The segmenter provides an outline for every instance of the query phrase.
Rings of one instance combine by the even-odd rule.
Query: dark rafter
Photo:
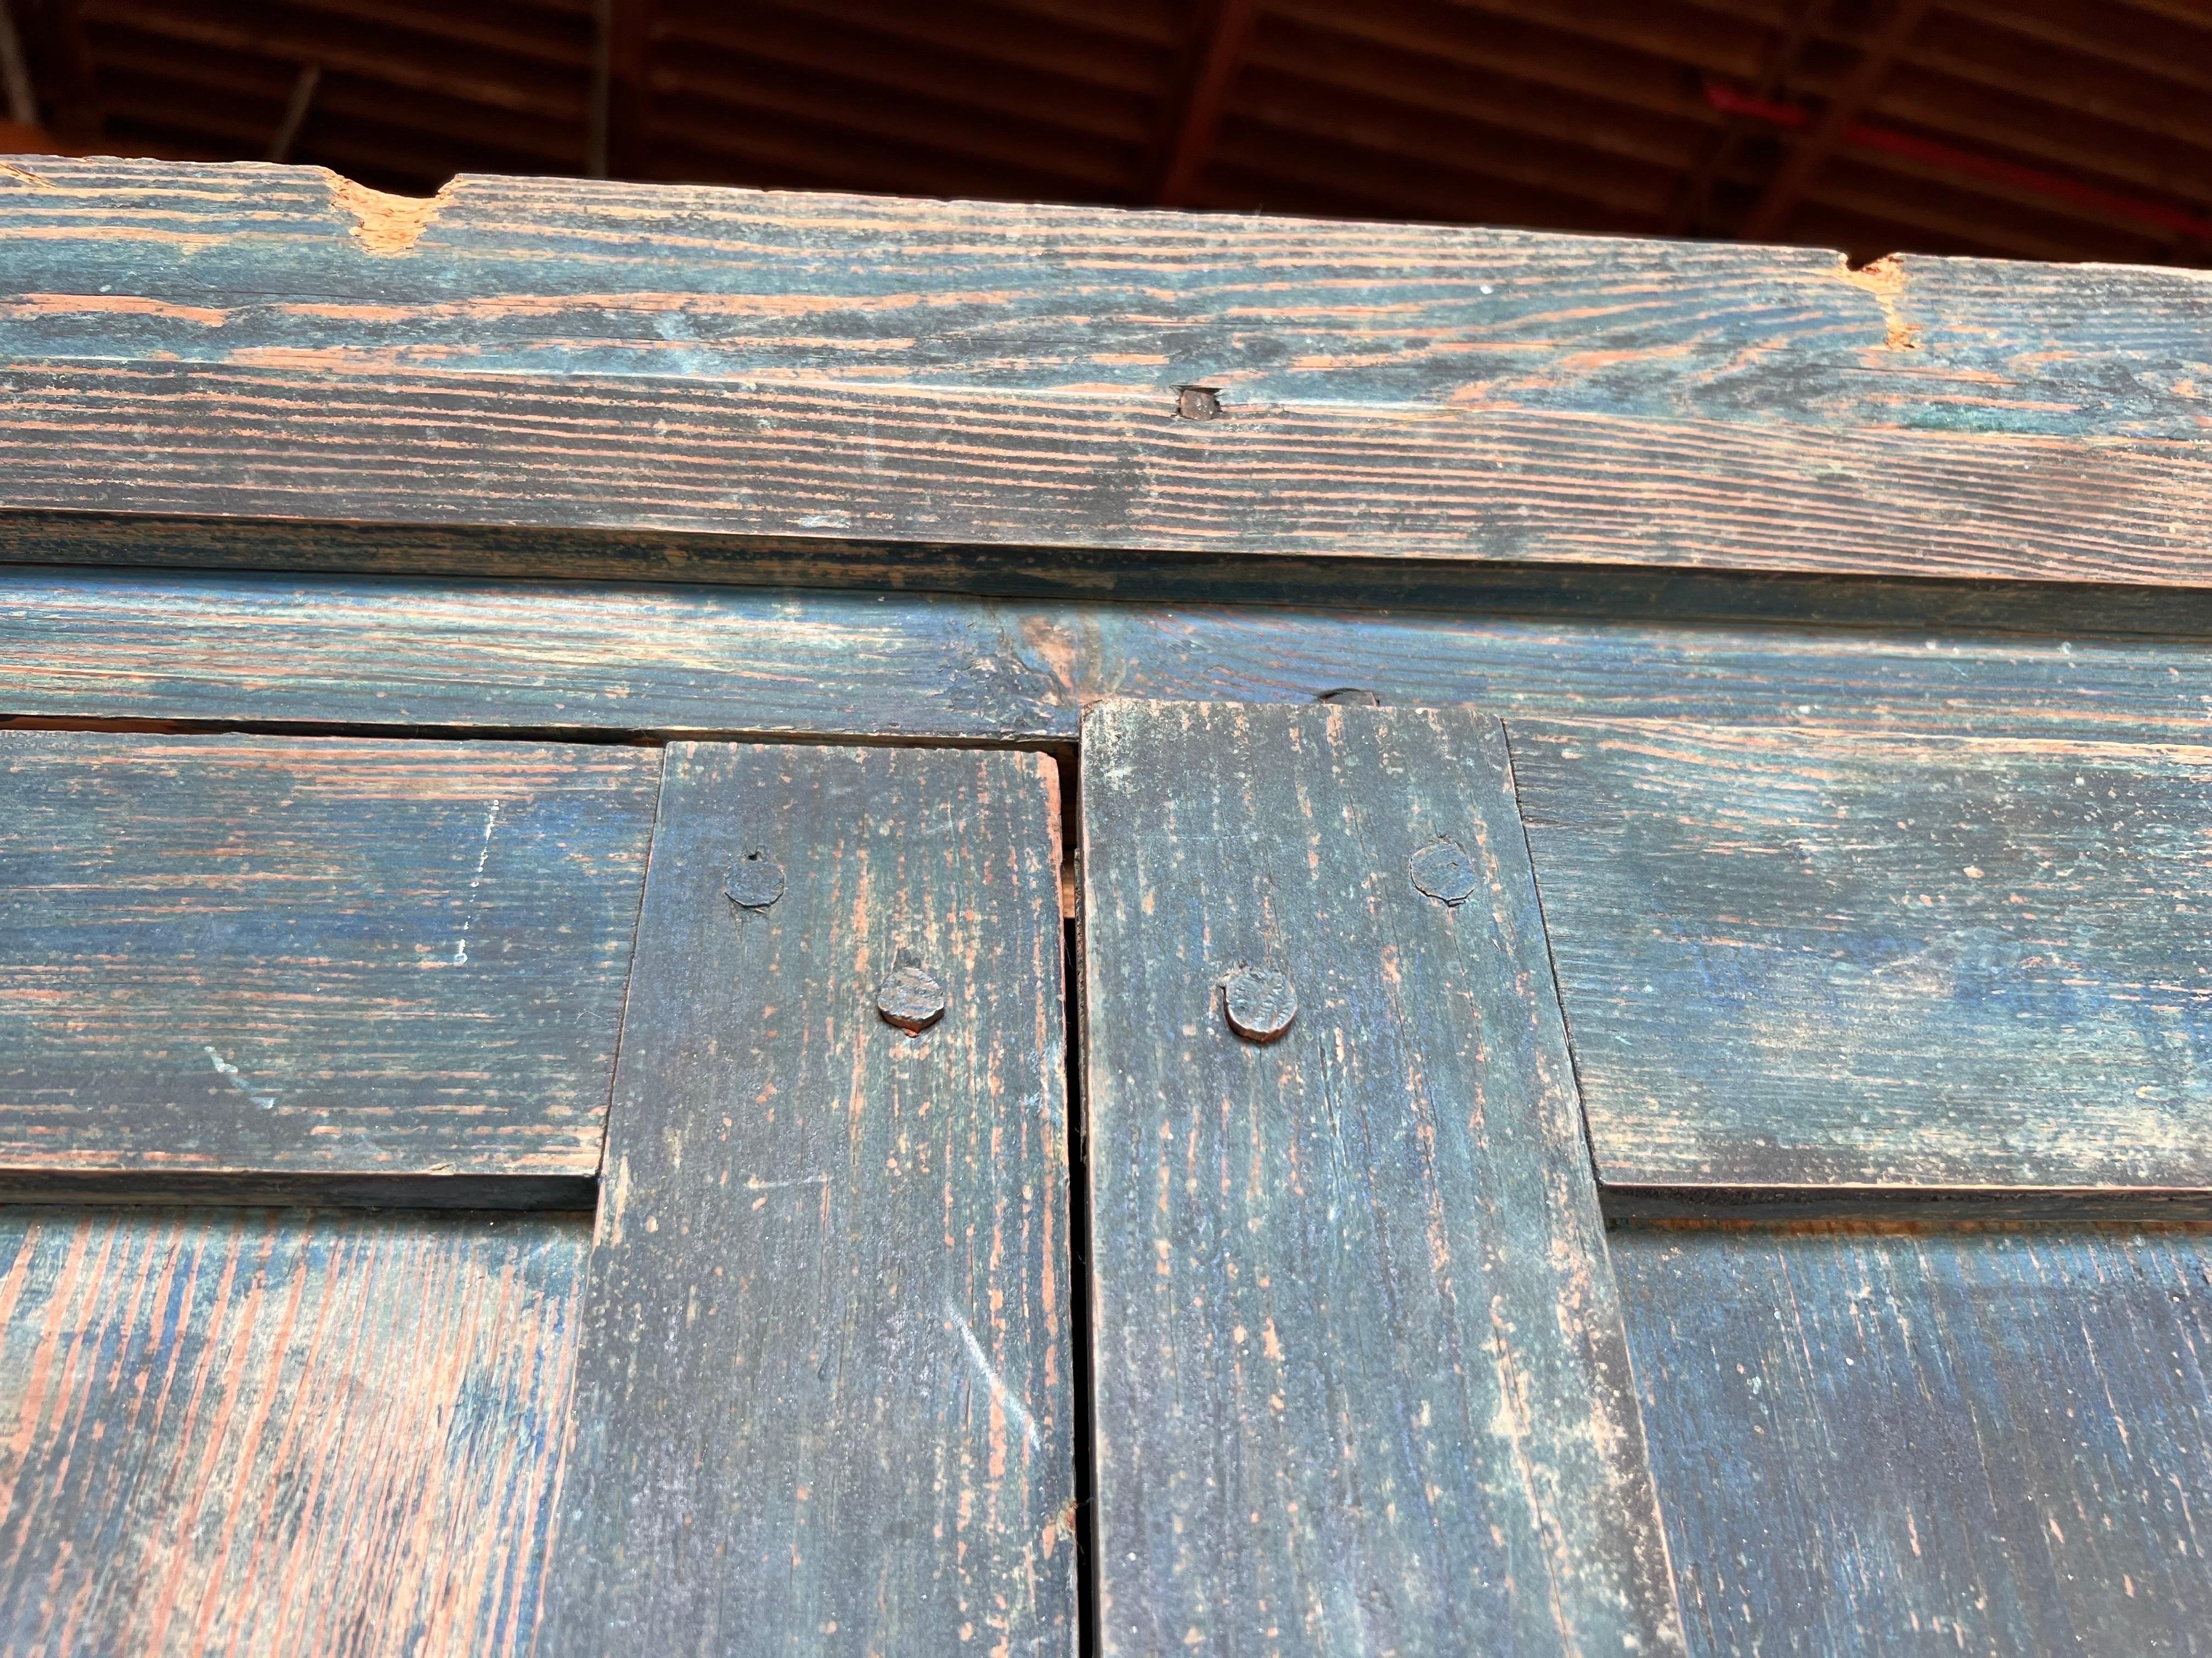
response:
[[[1849,77],[1832,94],[1806,138],[1792,146],[1757,203],[1737,228],[1739,240],[1763,240],[1777,235],[1819,168],[1844,141],[1846,133],[1880,88],[1929,11],[1930,0],[1899,0],[1879,31],[1865,45]]]
[[[1243,64],[1257,14],[1257,0],[1216,0],[1195,68],[1180,110],[1154,198],[1160,205],[1190,205],[1195,187],[1213,150],[1227,96]]]

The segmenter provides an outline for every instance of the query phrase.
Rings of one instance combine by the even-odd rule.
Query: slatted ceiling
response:
[[[1112,149],[1087,137],[942,99],[884,98],[863,80],[771,63],[690,42],[681,54],[673,54],[654,71],[653,84],[662,93],[730,106],[751,116],[809,121],[876,144],[894,144],[967,162],[987,164],[1007,182],[991,193],[1006,194],[1009,185],[1048,197],[1068,193],[1072,186],[1086,193],[1109,191],[1123,185],[1127,173]]]
[[[1261,0],[1188,199],[1208,208],[1500,223],[1566,230],[1735,234],[1804,132],[1714,107],[1709,87],[1818,112],[1848,84],[1892,14],[1883,0]],[[1218,0],[957,0],[921,8],[896,0],[655,0],[642,15],[642,83],[617,76],[623,109],[641,108],[646,143],[618,149],[617,161],[653,179],[1144,205],[1155,201],[1212,33]],[[1862,256],[1901,249],[2047,258],[2212,263],[2208,240],[2144,220],[2143,210],[2212,216],[2212,0],[1943,0],[1929,9],[1856,115],[1864,124],[2124,199],[2121,205],[2069,201],[2043,185],[1843,144],[1819,164],[1780,220],[1780,240],[1835,242]],[[106,149],[252,159],[266,153],[303,64],[325,71],[293,153],[383,188],[427,193],[457,170],[573,173],[586,163],[596,39],[593,0],[522,0],[442,9],[424,0],[87,0],[83,11]],[[55,131],[76,128],[58,48],[31,33],[33,64]]]
[[[948,112],[963,121],[997,125],[1018,147],[1027,126],[1051,133],[1059,142],[1087,141],[1094,146],[1070,176],[1095,170],[1099,164],[1098,143],[1139,149],[1151,142],[1158,120],[1153,100],[1068,73],[1012,66],[975,52],[904,39],[870,23],[810,16],[802,7],[763,7],[738,24],[720,10],[672,19],[664,39],[676,48],[670,59],[687,61],[699,46],[739,59],[846,79],[877,95],[888,92],[908,94],[920,111]],[[1124,168],[1111,181],[1122,183]]]
[[[1672,189],[1673,174],[1698,162],[1707,143],[1707,128],[1508,74],[1495,74],[1475,82],[1465,70],[1388,47],[1378,47],[1296,20],[1270,20],[1255,40],[1248,68],[1237,88],[1237,106],[1249,110],[1268,95],[1262,82],[1271,80],[1283,88],[1276,96],[1310,99],[1340,94],[1364,100],[1416,135],[1416,143],[1466,159],[1469,122],[1494,129],[1480,141],[1522,144],[1532,137],[1569,147],[1577,163],[1601,174],[1613,162],[1664,173]],[[1329,119],[1326,112],[1316,108],[1310,119],[1317,125]]]

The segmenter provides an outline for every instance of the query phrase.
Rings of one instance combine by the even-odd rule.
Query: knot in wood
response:
[[[1196,421],[1207,421],[1219,417],[1223,412],[1218,399],[1218,388],[1196,385],[1186,385],[1175,387],[1177,396],[1177,415],[1182,418]]]
[[[888,1023],[916,1035],[935,1023],[945,1011],[946,996],[943,984],[922,965],[911,950],[899,950],[892,973],[878,990],[877,1005],[880,1017]]]
[[[785,874],[780,864],[759,849],[747,852],[731,869],[725,884],[726,896],[740,909],[763,910],[775,903],[785,890]]]
[[[1296,1017],[1298,999],[1288,977],[1280,972],[1243,967],[1233,971],[1223,983],[1223,1000],[1227,1022],[1237,1035],[1256,1043],[1272,1042],[1284,1034]]]
[[[1447,838],[1440,837],[1413,854],[1408,865],[1410,877],[1416,888],[1426,896],[1454,908],[1467,900],[1480,884],[1480,877],[1472,859],[1462,847]]]

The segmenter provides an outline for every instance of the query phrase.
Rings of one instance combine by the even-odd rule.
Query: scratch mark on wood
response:
[[[272,1109],[276,1102],[276,1096],[257,1094],[248,1086],[238,1067],[226,1060],[212,1045],[203,1046],[217,1073],[224,1077],[232,1087],[263,1109]]]
[[[489,853],[501,803],[495,797],[492,801],[484,824],[482,844],[468,887],[469,898],[459,936],[456,940],[453,959],[453,965],[467,964],[466,937],[475,913],[474,898],[482,883]]]
[[[1031,1415],[991,1364],[969,1322],[948,1296],[945,1303],[945,1315],[953,1321],[964,1343],[969,1360],[998,1405],[1018,1423],[1032,1449],[1041,1448],[1042,1440]]]

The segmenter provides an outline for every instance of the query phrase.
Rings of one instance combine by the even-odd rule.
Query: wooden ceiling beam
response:
[[[787,15],[802,15],[823,29],[862,31],[890,45],[935,50],[975,64],[980,75],[995,75],[1002,89],[1038,75],[1052,77],[1060,85],[1096,88],[1154,106],[1169,76],[1170,53],[1145,41],[1047,19],[1044,26],[1000,5],[957,0],[917,7],[907,0],[805,0],[799,6],[779,6]],[[756,6],[741,23],[721,4],[662,0],[662,12],[672,33],[707,36],[742,34],[767,8]],[[1103,8],[1096,23],[1107,23],[1115,8]]]
[[[1151,134],[1152,100],[1048,72],[1009,76],[1004,65],[933,45],[915,45],[854,24],[823,26],[809,15],[815,8],[758,4],[740,24],[721,14],[690,15],[669,23],[666,32],[672,50],[681,52],[684,42],[702,43],[751,60],[781,63],[809,72],[829,75],[867,88],[1000,112],[1038,125],[1134,149],[1142,147]]]
[[[1600,156],[1578,146],[1533,143],[1510,125],[1490,125],[1475,117],[1445,118],[1271,70],[1255,71],[1237,101],[1237,119],[1262,124],[1276,133],[1295,133],[1316,145],[1337,145],[1362,156],[1362,164],[1381,169],[1411,161],[1474,179],[1507,181],[1600,208],[1621,222],[1655,223],[1671,197],[1675,172],[1666,166]]]
[[[2109,181],[2113,187],[2144,189],[2203,208],[2212,205],[2212,151],[2160,135],[2134,132],[2094,117],[2076,115],[2064,121],[2051,121],[2047,110],[2016,95],[1968,84],[1935,71],[1915,69],[1900,71],[1869,107],[1869,118],[1937,133],[1956,144],[1992,149],[2077,173],[2090,179]]]
[[[503,156],[509,169],[532,173],[557,172],[574,165],[574,125],[488,116],[474,106],[422,94],[395,94],[388,88],[327,73],[317,84],[315,160],[328,161],[326,140],[340,137],[347,129],[361,127],[391,133],[421,153],[425,143],[444,146],[433,169],[441,179],[462,163],[488,168],[493,162],[467,158]],[[125,97],[137,112],[163,112],[190,131],[202,116],[232,112],[257,124],[259,136],[246,145],[245,154],[258,153],[283,109],[289,83],[276,61],[256,58],[239,62],[217,53],[182,56],[125,38],[102,46],[102,75],[120,113]]]
[[[1946,0],[1946,9],[1987,28],[2062,51],[2075,60],[2087,59],[2127,68],[2205,94],[2212,94],[2212,15],[2201,10],[2187,23],[2148,15],[2118,16],[2111,2],[2086,10],[2075,0]]]
[[[1629,49],[1584,44],[1551,30],[1509,20],[1489,20],[1456,10],[1432,19],[1395,0],[1381,0],[1346,9],[1339,0],[1268,0],[1270,20],[1291,19],[1336,39],[1398,52],[1444,68],[1512,76],[1526,82],[1717,129],[1722,119],[1672,64]]]
[[[266,28],[246,26],[204,13],[142,0],[98,0],[94,15],[101,23],[126,25],[145,34],[228,51],[255,53],[296,64],[310,61],[370,80],[521,114],[562,120],[580,127],[585,112],[581,77],[563,77],[558,82],[530,73],[523,65],[474,60],[420,39],[375,39],[359,29],[313,30],[287,25]]]
[[[1258,0],[1212,0],[1193,66],[1173,110],[1164,158],[1151,198],[1158,205],[1187,205],[1213,151],[1231,92],[1244,64],[1247,49],[1258,20]]]
[[[44,125],[67,149],[81,150],[97,146],[103,124],[96,63],[89,45],[82,0],[44,0],[34,9],[17,4],[15,14],[25,57],[33,70]]]
[[[815,116],[743,119],[746,112],[700,106],[700,101],[665,92],[659,106],[668,119],[659,142],[672,175],[686,179],[701,176],[688,165],[695,158],[711,159],[720,170],[715,182],[761,184],[775,176],[810,188],[915,196],[945,195],[982,200],[1066,199],[1064,182],[918,143],[885,144],[876,134],[836,126]]]
[[[1271,18],[1269,27],[1256,39],[1250,55],[1251,68],[1298,77],[1316,85],[1449,118],[1476,121],[1577,147],[1597,155],[1678,170],[1694,165],[1709,130],[1707,123],[1657,115],[1614,101],[1523,78],[1505,70],[1477,78],[1432,58],[1316,27],[1301,20]]]
[[[1242,119],[1224,130],[1220,157],[1256,179],[1275,179],[1334,193],[1348,202],[1365,201],[1366,207],[1349,210],[1354,216],[1419,219],[1504,226],[1547,226],[1572,223],[1622,234],[1634,234],[1641,216],[1612,210],[1552,185],[1573,185],[1571,170],[1518,177],[1378,153],[1287,128]],[[1275,211],[1281,204],[1271,193],[1231,202],[1210,191],[1210,204]]]
[[[868,140],[987,162],[1007,169],[1008,188],[1033,190],[1040,199],[1097,199],[1119,196],[1128,175],[1126,158],[1094,142],[1005,119],[991,113],[933,101],[871,98],[864,86],[793,70],[787,65],[751,63],[702,47],[662,63],[654,72],[655,100],[678,94],[722,106],[724,121],[732,117],[805,121]]]
[[[1930,0],[1894,0],[1889,14],[1876,33],[1866,43],[1850,75],[1829,99],[1807,136],[1787,149],[1783,163],[1753,208],[1737,228],[1737,240],[1752,241],[1769,240],[1778,234],[1813,177],[1844,142],[1848,128],[1857,119],[1911,42],[1929,8]]]
[[[589,37],[559,10],[548,9],[528,26],[502,24],[476,6],[462,5],[435,9],[383,0],[289,0],[289,9],[319,14],[349,23],[371,23],[397,31],[488,49],[572,72],[580,70],[589,54]]]

